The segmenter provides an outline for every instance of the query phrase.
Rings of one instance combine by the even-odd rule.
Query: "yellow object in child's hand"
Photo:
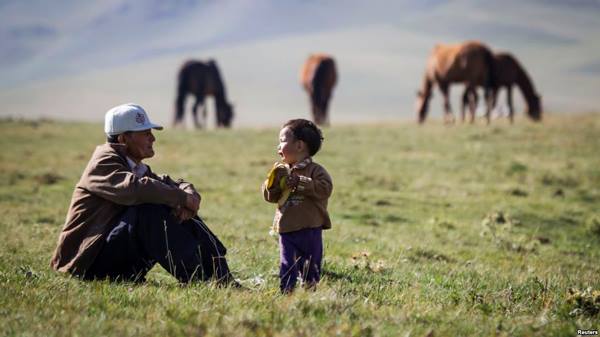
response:
[[[275,182],[277,182],[279,187],[282,191],[281,197],[278,201],[278,205],[282,206],[290,195],[291,191],[287,186],[286,179],[290,174],[290,170],[288,166],[280,162],[276,162],[268,173],[267,178],[266,184],[267,188],[272,188]]]
[[[289,175],[289,171],[288,167],[284,164],[282,163],[276,162],[271,169],[267,175],[267,188],[271,188],[276,178],[280,178]]]

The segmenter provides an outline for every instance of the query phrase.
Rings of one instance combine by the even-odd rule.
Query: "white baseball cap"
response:
[[[118,135],[127,131],[141,131],[151,129],[163,130],[163,127],[159,125],[151,123],[145,111],[141,106],[131,103],[123,104],[112,108],[106,112],[105,119],[105,125],[104,130],[107,135],[110,136]]]

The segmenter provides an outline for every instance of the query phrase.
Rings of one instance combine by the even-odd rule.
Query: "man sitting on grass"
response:
[[[219,284],[227,284],[233,281],[225,257],[226,249],[196,214],[199,208],[201,197],[191,184],[180,180],[174,181],[168,175],[158,176],[141,160],[154,156],[153,144],[155,140],[151,129],[162,130],[161,126],[151,123],[143,108],[133,104],[125,104],[110,109],[105,116],[106,143],[97,147],[75,188],[64,227],[59,237],[57,248],[50,264],[55,270],[71,274],[87,280],[108,278],[112,280],[143,281],[147,273],[157,262],[181,282],[215,279]]]

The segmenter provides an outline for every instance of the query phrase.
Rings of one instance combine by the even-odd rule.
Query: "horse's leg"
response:
[[[484,96],[486,104],[486,115],[485,113],[486,120],[486,124],[488,125],[490,124],[491,112],[492,109],[495,104],[494,102],[495,100],[494,96],[496,95],[496,89],[490,88],[491,87],[486,87],[484,91]]]
[[[513,124],[514,120],[514,112],[512,94],[512,86],[508,86],[506,96],[507,94],[507,103],[509,111],[509,119],[511,124]]]
[[[224,125],[222,116],[217,107],[216,116],[216,124],[217,128],[223,127]]]
[[[203,125],[207,125],[207,111],[206,104],[202,104],[202,123]],[[204,101],[204,98],[203,99]]]
[[[453,123],[454,121],[454,117],[451,110],[450,100],[449,93],[449,85],[446,83],[440,83],[439,87],[443,95],[444,107],[445,112],[444,119],[445,123]]]
[[[497,108],[497,98],[499,94],[499,89],[501,88],[497,88],[493,90],[492,91],[491,96],[490,101],[491,99],[491,109],[494,110],[501,110]],[[500,111],[499,113],[500,117],[502,115],[502,111]]]
[[[461,112],[461,122],[464,123],[465,121],[465,113],[466,105],[470,103],[470,88],[466,86],[462,97]]]
[[[469,104],[470,120],[470,124],[473,124],[474,122],[476,111],[478,103],[478,97],[479,97],[476,89],[473,89],[473,90],[470,96]]]
[[[464,123],[465,121],[466,110],[467,106],[468,106],[471,117],[471,123],[473,122],[473,118],[477,104],[478,98],[477,92],[475,87],[467,86],[464,91],[462,99],[461,112],[461,122]]]
[[[173,122],[173,126],[177,126],[182,122],[184,110],[184,106],[186,97],[186,93],[179,92],[176,99],[175,106],[175,114]]]
[[[203,103],[204,98],[200,96],[196,95],[196,100],[192,109],[194,126],[196,128],[202,128],[203,124],[199,123],[197,115],[197,110],[199,105],[203,110],[204,108],[204,101]]]
[[[195,129],[196,128],[198,128],[197,113],[198,105],[199,105],[197,97],[196,100],[192,108],[192,115]]]
[[[217,102],[217,100],[215,97],[215,112],[216,118],[215,116],[216,126],[218,128],[223,127],[223,113],[224,105],[221,101]]]

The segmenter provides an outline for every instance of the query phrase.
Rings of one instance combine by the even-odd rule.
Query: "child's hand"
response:
[[[287,176],[286,181],[287,187],[291,189],[293,189],[297,187],[299,183],[299,177],[296,175],[292,174],[292,175]]]

